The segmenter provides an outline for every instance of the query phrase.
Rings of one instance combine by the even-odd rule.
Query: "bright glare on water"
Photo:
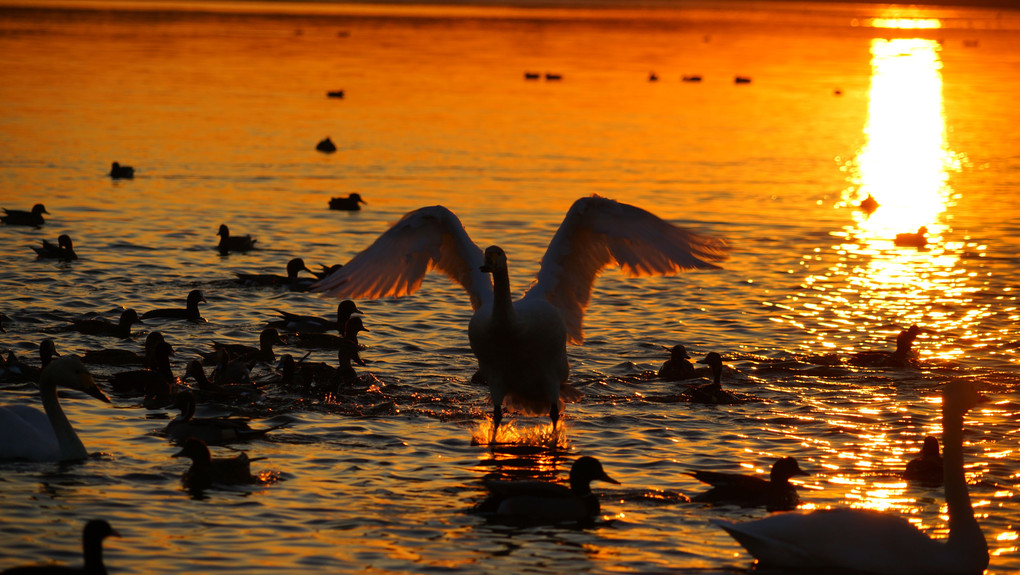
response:
[[[934,539],[949,536],[942,487],[908,483],[900,475],[927,435],[941,437],[940,390],[948,380],[974,380],[990,400],[965,419],[964,456],[971,499],[991,552],[989,574],[1020,571],[1017,436],[1017,287],[1020,281],[1019,135],[1020,12],[816,3],[694,3],[640,10],[605,4],[600,9],[275,3],[71,2],[73,9],[5,0],[0,8],[0,207],[23,210],[42,202],[49,213],[42,227],[0,225],[0,350],[37,366],[39,342],[52,337],[61,356],[114,347],[140,351],[147,333],[160,330],[175,350],[170,362],[176,375],[217,342],[254,344],[277,310],[331,317],[338,302],[313,294],[239,285],[235,273],[283,273],[287,260],[301,256],[312,269],[348,261],[409,210],[439,203],[455,211],[478,246],[498,244],[508,252],[512,291],[523,294],[567,209],[575,199],[596,193],[644,208],[675,224],[725,239],[732,250],[722,269],[636,279],[609,268],[597,281],[585,319],[585,343],[568,349],[572,384],[584,394],[553,431],[547,418],[506,415],[493,449],[487,387],[471,382],[477,366],[467,342],[468,296],[445,276],[430,273],[411,297],[358,301],[366,327],[359,384],[331,396],[266,383],[263,396],[230,405],[205,401],[198,415],[246,414],[256,426],[285,425],[258,441],[212,448],[215,458],[247,451],[260,482],[190,493],[181,484],[187,461],[170,457],[180,449],[159,433],[177,411],[144,408],[141,397],[113,393],[109,377],[129,367],[89,366],[113,404],[62,391],[61,402],[91,457],[75,464],[0,462],[0,569],[41,560],[81,564],[81,525],[105,517],[122,535],[105,541],[110,572],[506,572],[746,572],[754,560],[710,519],[738,521],[765,517],[767,510],[688,501],[709,488],[686,473],[699,469],[767,476],[775,459],[793,455],[808,475],[795,477],[803,509],[862,507],[900,514]],[[592,527],[493,524],[472,510],[486,497],[482,478],[565,480],[573,460],[595,455],[619,485],[595,482],[602,512]],[[697,360],[714,350],[724,356],[723,386],[749,401],[730,406],[684,402],[686,383],[663,381],[655,373],[678,342]],[[61,331],[73,318],[181,306],[192,288],[204,291],[203,323],[149,318],[125,340]],[[896,347],[897,333],[917,324],[917,366],[860,365]],[[216,251],[218,225],[257,237],[257,251],[222,256]],[[78,261],[37,260],[31,247],[66,233],[73,238]],[[39,405],[38,390],[1,373],[2,404]],[[303,348],[292,339],[275,350],[311,362],[336,362],[335,351]],[[328,210],[328,200],[356,192],[368,202],[359,212]],[[136,167],[134,180],[105,177],[113,160]],[[256,365],[254,378],[272,382],[277,364]],[[337,143],[334,155],[314,150],[325,136]]]

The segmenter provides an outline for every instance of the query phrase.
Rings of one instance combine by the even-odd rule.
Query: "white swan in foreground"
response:
[[[546,250],[535,282],[521,299],[512,302],[506,253],[495,245],[483,251],[472,242],[457,216],[440,205],[413,210],[347,264],[313,286],[313,291],[325,292],[337,298],[361,299],[408,295],[417,290],[428,270],[438,269],[460,284],[468,293],[475,312],[467,329],[471,347],[478,360],[480,374],[489,385],[493,404],[493,443],[501,420],[503,402],[529,415],[549,414],[555,428],[564,398],[575,401],[580,395],[565,383],[569,372],[565,344],[583,342],[582,315],[589,300],[595,278],[607,266],[615,262],[630,276],[666,274],[694,268],[716,268],[711,262],[725,259],[726,243],[675,226],[642,209],[597,196],[576,200]]]
[[[58,385],[83,392],[110,404],[109,399],[98,387],[89,372],[79,359],[73,356],[54,359],[40,374],[39,387],[45,414],[32,407],[22,405],[0,406],[0,459],[26,459],[36,461],[61,461],[85,459],[89,455],[60,406],[56,389]]]
[[[962,429],[964,414],[981,400],[972,382],[955,381],[946,384],[943,394],[944,466],[944,486],[949,518],[949,536],[945,541],[931,539],[898,514],[859,509],[818,510],[805,513],[792,512],[773,515],[763,519],[741,523],[714,520],[754,556],[763,568],[806,568],[895,575],[965,575],[982,573],[989,561],[987,543],[973,513],[963,468]]]

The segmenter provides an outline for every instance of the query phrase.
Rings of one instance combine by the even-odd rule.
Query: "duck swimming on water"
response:
[[[221,224],[217,233],[220,238],[218,245],[218,249],[222,255],[226,255],[232,252],[246,252],[255,249],[255,243],[258,241],[249,235],[239,236],[231,236],[229,228],[225,224]]]
[[[310,278],[306,279],[297,277],[301,271],[305,271],[315,274],[306,265],[302,258],[294,258],[289,260],[286,267],[287,275],[238,273],[236,274],[240,283],[253,286],[284,287],[288,287],[295,291],[306,291],[314,281]]]
[[[63,234],[59,236],[56,244],[52,243],[47,240],[43,239],[41,247],[31,246],[36,253],[38,259],[58,259],[64,261],[71,261],[79,259],[74,251],[72,241],[69,235]]]
[[[99,519],[94,519],[87,522],[82,533],[84,563],[83,567],[78,568],[52,564],[18,566],[1,572],[4,575],[105,575],[107,571],[103,561],[103,540],[109,536],[120,537],[119,533],[105,520]]]
[[[207,321],[201,315],[198,304],[207,302],[201,290],[196,289],[189,292],[186,302],[186,308],[166,308],[151,310],[142,314],[141,319],[158,318],[167,318],[184,319],[194,322],[203,322]]]
[[[763,569],[806,569],[815,572],[846,572],[885,575],[969,575],[982,573],[988,567],[989,557],[987,542],[975,517],[968,492],[963,456],[963,416],[982,400],[973,381],[956,380],[946,383],[943,389],[942,415],[944,450],[944,491],[948,512],[948,538],[933,540],[900,514],[857,508],[826,509],[803,512],[794,511],[772,515],[762,519],[738,523],[719,520],[710,521],[725,530],[757,560],[757,567]]]
[[[772,466],[769,481],[756,476],[708,471],[696,471],[688,474],[701,481],[712,486],[709,490],[693,498],[694,501],[707,502],[718,504],[730,504],[746,507],[765,507],[770,511],[784,511],[794,509],[798,506],[800,501],[795,487],[788,482],[790,478],[797,475],[809,475],[798,466],[798,462],[792,457],[785,457],[776,461]]]
[[[117,337],[123,339],[127,339],[131,337],[130,329],[133,324],[138,323],[143,323],[134,309],[128,308],[122,312],[118,322],[115,324],[104,319],[87,319],[73,320],[71,325],[64,329],[68,331],[76,331],[84,334]]]
[[[49,215],[43,204],[35,204],[30,211],[2,209],[6,214],[0,217],[0,221],[8,225],[22,225],[39,227],[45,223],[42,213]]]
[[[572,205],[546,251],[536,281],[520,300],[512,301],[506,251],[495,245],[483,251],[471,240],[457,216],[443,206],[424,207],[409,213],[337,272],[317,283],[313,289],[340,298],[373,298],[408,295],[416,291],[428,270],[438,268],[467,290],[474,313],[468,327],[469,343],[478,361],[480,375],[489,385],[493,408],[492,443],[496,438],[504,403],[527,414],[548,414],[555,429],[564,401],[577,401],[581,395],[566,383],[569,370],[566,351],[567,342],[583,342],[582,319],[598,272],[614,262],[629,276],[659,275],[700,268],[717,268],[713,263],[726,257],[727,246],[722,241],[675,226],[638,207],[597,196],[579,199]]]
[[[690,357],[684,345],[677,344],[670,348],[666,348],[670,353],[670,358],[663,363],[658,372],[658,377],[665,380],[672,381],[696,377],[696,371],[690,361]]]
[[[333,210],[353,211],[357,211],[361,210],[360,204],[367,204],[358,193],[352,193],[347,197],[334,197],[329,200],[329,208]]]
[[[569,487],[560,484],[540,481],[504,481],[490,480],[483,482],[491,495],[479,505],[479,511],[504,518],[511,518],[536,523],[583,522],[591,520],[601,512],[598,497],[591,491],[590,482],[597,480],[619,484],[605,472],[600,462],[594,457],[584,456],[579,458],[572,464],[569,476]]]
[[[908,481],[912,481],[929,485],[937,485],[943,482],[943,468],[944,464],[943,457],[940,453],[940,447],[937,438],[933,436],[927,436],[917,457],[907,463],[902,477]]]

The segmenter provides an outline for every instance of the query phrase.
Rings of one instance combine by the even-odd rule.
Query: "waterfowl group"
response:
[[[507,253],[496,245],[483,251],[472,242],[457,216],[441,205],[413,210],[337,272],[318,283],[314,289],[341,298],[357,299],[407,295],[416,291],[428,269],[437,268],[466,289],[475,312],[468,326],[469,343],[478,361],[480,376],[489,384],[493,408],[491,441],[495,443],[504,404],[528,414],[548,414],[555,429],[564,401],[576,401],[581,395],[566,382],[569,370],[565,344],[583,342],[582,320],[596,277],[602,269],[615,262],[630,276],[666,274],[697,268],[717,268],[714,263],[726,257],[726,245],[722,241],[675,226],[638,207],[594,195],[575,201],[548,247],[535,282],[521,300],[511,301]]]
[[[64,261],[70,261],[77,260],[78,257],[73,248],[73,244],[69,235],[65,234],[61,234],[55,244],[44,239],[41,246],[30,246],[37,254],[37,259],[58,259]]]
[[[33,205],[30,211],[14,210],[3,208],[4,215],[0,216],[0,222],[9,225],[20,225],[37,227],[42,226],[45,222],[42,214],[50,215],[42,203]]]
[[[949,519],[949,537],[943,540],[930,538],[900,514],[853,508],[830,509],[780,513],[761,519],[738,523],[719,520],[711,521],[722,528],[757,559],[759,567],[767,569],[808,569],[818,572],[834,571],[886,575],[977,574],[984,571],[989,561],[987,542],[975,517],[968,493],[963,456],[963,418],[981,399],[972,381],[956,380],[944,384],[942,405],[944,450],[943,484]]]

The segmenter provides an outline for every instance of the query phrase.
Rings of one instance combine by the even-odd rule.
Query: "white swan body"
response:
[[[943,394],[944,468],[945,496],[949,514],[949,537],[944,541],[932,540],[900,515],[861,509],[842,509],[781,513],[758,520],[741,523],[714,520],[754,556],[764,568],[799,568],[845,570],[862,573],[900,575],[962,575],[979,574],[987,567],[989,558],[986,540],[974,516],[968,493],[963,467],[962,444],[962,425],[964,413],[978,402],[979,398],[972,382],[955,381],[946,384]]]
[[[87,451],[68,420],[59,403],[56,390],[58,385],[82,391],[107,403],[111,402],[97,386],[86,368],[76,357],[70,356],[53,360],[41,373],[39,385],[45,413],[31,407],[22,405],[0,406],[0,459],[25,459],[35,461],[63,461],[87,458]]]
[[[472,242],[457,216],[440,205],[413,210],[340,269],[314,285],[312,289],[339,298],[358,299],[408,295],[416,291],[428,270],[439,269],[461,285],[468,293],[475,313],[467,329],[471,346],[479,362],[479,371],[490,387],[494,406],[493,439],[498,428],[503,402],[528,413],[549,413],[555,426],[563,397],[571,401],[580,395],[564,384],[569,372],[565,345],[583,342],[582,320],[596,276],[611,263],[619,264],[628,275],[637,276],[673,273],[688,269],[718,267],[710,262],[724,260],[727,247],[722,241],[679,228],[642,209],[597,196],[576,200],[546,250],[535,282],[522,298],[512,302],[505,252],[495,245],[484,252]]]

